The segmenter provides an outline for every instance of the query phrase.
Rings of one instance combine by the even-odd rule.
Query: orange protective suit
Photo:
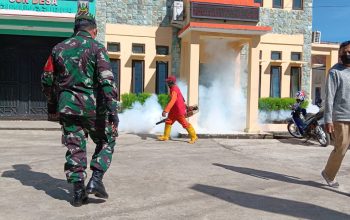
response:
[[[186,113],[186,106],[185,101],[180,90],[176,84],[175,85],[176,80],[175,76],[169,76],[166,81],[167,82],[169,87],[170,87],[170,97],[171,99],[168,104],[164,110],[164,112],[168,113],[168,116],[165,122],[164,134],[163,135],[158,137],[158,140],[163,141],[167,141],[168,139],[169,141],[172,124],[177,121],[187,130],[189,135],[190,139],[188,143],[192,144],[196,142],[198,138],[194,129],[192,125],[187,121],[185,117]]]
[[[169,113],[168,116],[167,120],[165,122],[166,124],[171,125],[176,121],[177,121],[181,124],[183,128],[187,129],[189,127],[189,123],[187,121],[185,117],[186,111],[186,106],[181,92],[177,85],[173,85],[170,89],[170,97],[171,99],[168,104],[164,110],[165,112]]]

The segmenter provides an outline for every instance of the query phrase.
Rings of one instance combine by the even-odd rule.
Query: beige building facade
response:
[[[171,70],[171,56],[169,53],[157,54],[157,47],[167,48],[171,48],[172,40],[172,27],[158,27],[134,26],[119,24],[107,24],[105,38],[107,43],[106,44],[107,48],[110,48],[114,46],[119,47],[115,50],[109,51],[109,55],[112,63],[118,62],[117,78],[119,83],[120,94],[135,92],[135,87],[137,82],[140,82],[141,86],[139,92],[156,93],[156,73],[157,63],[160,62],[167,63],[167,69]],[[135,62],[140,62],[141,70],[141,79],[137,81],[133,68],[135,68]]]
[[[258,132],[264,130],[279,129],[274,125],[260,126],[258,116],[258,100],[262,97],[293,97],[296,91],[305,90],[311,100],[315,95],[315,88],[312,84],[311,56],[321,55],[326,57],[326,69],[328,69],[338,61],[338,45],[312,43],[311,17],[310,13],[312,2],[307,0],[303,1],[289,0],[280,1],[281,5],[276,5],[279,1],[266,0],[262,1],[252,0],[186,0],[180,3],[180,20],[172,16],[171,26],[150,26],[119,24],[106,24],[105,39],[106,48],[118,47],[115,51],[108,50],[112,61],[118,62],[117,76],[120,85],[120,93],[138,92],[161,93],[165,91],[159,89],[164,81],[164,77],[173,74],[183,81],[187,83],[187,101],[189,105],[199,104],[200,64],[208,62],[208,56],[205,52],[207,39],[224,39],[229,42],[228,46],[239,53],[235,62],[244,66],[238,67],[242,73],[247,72],[247,83],[245,90],[247,98],[245,132]],[[140,76],[137,76],[135,62],[140,64],[142,70]],[[174,63],[176,54],[179,58],[177,68]],[[176,52],[172,51],[177,45],[181,49]],[[158,73],[160,68],[166,69],[162,74]],[[196,122],[197,118],[193,116],[192,122]],[[167,64],[161,68],[158,64]],[[324,79],[321,87],[324,88]]]
[[[38,3],[27,1],[5,1],[0,4],[0,29],[1,51],[7,56],[0,56],[0,67],[1,88],[0,97],[0,116],[12,118],[46,118],[46,98],[41,94],[38,74],[43,66],[52,47],[72,34],[74,17],[78,7],[88,4],[90,12],[96,15],[99,34],[98,39],[106,45],[111,59],[112,68],[121,94],[128,93],[168,93],[164,80],[169,75],[175,75],[187,85],[186,99],[189,105],[201,103],[200,90],[204,75],[203,68],[214,60],[228,59],[226,50],[234,52],[232,59],[233,67],[227,67],[229,73],[235,74],[233,86],[240,86],[245,98],[244,113],[240,113],[245,120],[244,131],[262,131],[270,126],[259,126],[258,99],[264,97],[292,97],[297,90],[304,89],[310,98],[322,97],[327,69],[337,62],[338,45],[313,43],[312,34],[312,0],[219,0],[149,1],[142,3],[130,1],[118,2],[106,0],[77,1],[62,0],[38,10]],[[323,57],[323,70],[315,69],[311,61],[314,56]],[[220,45],[211,49],[214,53],[208,52],[208,48],[213,47],[213,42],[225,42],[225,48]],[[194,117],[190,119],[194,123],[200,119]],[[214,69],[213,76],[220,76]],[[227,92],[226,97],[234,96]],[[199,107],[203,111],[205,106]]]

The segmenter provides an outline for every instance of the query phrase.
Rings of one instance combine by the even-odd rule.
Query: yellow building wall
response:
[[[281,66],[281,97],[290,97],[290,77],[291,67],[295,66],[300,68],[303,62],[291,61],[291,52],[300,52],[302,57],[303,46],[304,40],[302,35],[292,35],[270,34],[265,35],[261,36],[261,41],[258,47],[258,49],[262,51],[262,56],[260,60],[261,69],[261,97],[269,97],[270,95],[271,66]],[[271,51],[282,51],[282,59],[277,61],[271,60]]]
[[[107,24],[106,27],[105,41],[107,46],[107,42],[113,42],[120,43],[120,52],[117,53],[109,52],[110,58],[120,59],[120,94],[132,92],[132,60],[144,60],[145,65],[144,68],[144,92],[155,93],[156,85],[156,61],[168,61],[168,68],[169,76],[171,73],[171,59],[172,31],[172,27],[159,27],[139,26],[131,25],[111,24]],[[132,54],[132,43],[145,44],[145,54]],[[169,50],[169,55],[156,55],[156,46],[168,46]]]

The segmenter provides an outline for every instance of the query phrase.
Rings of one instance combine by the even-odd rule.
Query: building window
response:
[[[281,67],[279,66],[271,66],[271,71],[270,88],[270,97],[275,97],[280,98],[281,96]]]
[[[282,9],[283,7],[283,0],[273,0],[273,8],[278,8]]]
[[[169,53],[169,47],[167,46],[156,46],[156,54],[159,55],[168,55]]]
[[[164,62],[158,61],[156,63],[156,93],[159,94],[165,94],[169,91],[167,91],[167,86],[165,82],[165,81],[168,76],[168,62]]]
[[[301,68],[299,67],[291,67],[291,71],[290,88],[290,97],[294,97],[296,93],[300,90],[301,72]]]
[[[321,102],[322,102],[321,93],[321,87],[315,87],[315,100],[314,104]]]
[[[259,3],[262,8],[263,5],[263,0],[254,0],[254,3]]]
[[[132,92],[138,94],[143,92],[144,88],[144,61],[142,60],[132,60]]]
[[[107,51],[112,52],[120,52],[120,43],[110,42],[108,42],[107,45]]]
[[[136,53],[143,54],[145,53],[145,45],[143,44],[137,44],[133,43],[132,46],[132,53]]]
[[[262,50],[260,50],[259,53],[259,59],[262,60]]]
[[[302,10],[303,8],[303,0],[293,0],[293,10]]]
[[[294,61],[300,61],[301,59],[301,53],[299,52],[292,52],[291,55],[291,60]]]
[[[271,54],[271,60],[281,60],[282,58],[282,52],[280,51],[272,51]]]
[[[261,85],[262,71],[262,65],[259,65],[259,87],[258,90],[259,88],[258,94],[259,92],[259,98],[261,98]]]
[[[120,59],[110,59],[111,66],[112,72],[114,76],[114,78],[118,91],[118,100],[120,100]]]

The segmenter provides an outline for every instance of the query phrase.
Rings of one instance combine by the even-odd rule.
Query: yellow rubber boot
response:
[[[187,130],[190,137],[190,141],[189,139],[188,143],[192,144],[196,142],[198,139],[198,138],[192,125],[190,124],[188,128],[185,130]]]
[[[162,141],[166,141],[169,140],[170,136],[171,129],[171,125],[167,124],[165,124],[164,133],[164,135],[158,137],[158,140]]]

